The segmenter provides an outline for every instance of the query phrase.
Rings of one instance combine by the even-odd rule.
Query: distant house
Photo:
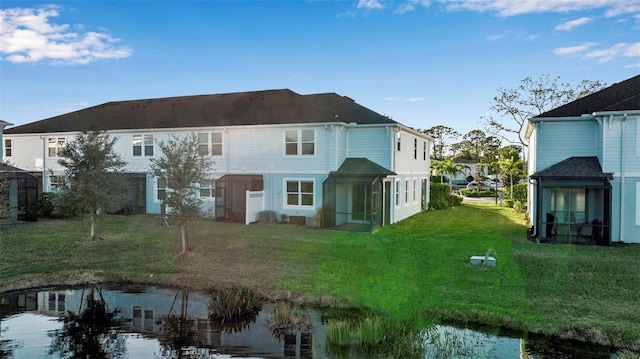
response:
[[[586,225],[593,231],[590,235],[602,243],[621,242],[640,243],[640,75],[626,80],[530,119],[527,125],[526,136],[529,140],[529,196],[528,211],[534,227],[532,233],[542,240],[555,239],[560,225],[565,231],[564,236],[573,241],[578,241],[581,228]]]
[[[36,177],[25,171],[9,165],[5,163],[6,159],[11,157],[12,146],[10,139],[3,139],[3,131],[6,126],[11,126],[12,124],[0,120],[0,205],[4,206],[0,210],[0,222],[37,221],[38,205],[38,190]]]
[[[369,228],[397,222],[428,208],[430,145],[432,138],[358,104],[350,98],[333,93],[302,95],[286,89],[262,91],[177,97],[111,102],[8,129],[4,133],[11,144],[10,158],[13,163],[37,176],[43,191],[54,191],[62,179],[63,169],[57,162],[61,151],[80,132],[102,130],[117,138],[116,149],[128,164],[125,171],[127,177],[126,200],[123,210],[127,213],[160,214],[163,210],[161,202],[167,187],[151,175],[149,160],[160,155],[157,142],[168,138],[170,134],[184,135],[196,133],[200,140],[199,154],[210,157],[215,163],[210,182],[197,184],[200,195],[205,204],[202,210],[218,219],[247,223],[259,220],[261,213],[272,213],[265,218],[287,218],[304,223],[321,214],[324,227],[338,227],[345,224],[358,224]]]

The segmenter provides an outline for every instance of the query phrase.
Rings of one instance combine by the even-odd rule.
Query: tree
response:
[[[500,170],[500,172],[508,181],[504,184],[510,187],[510,199],[513,199],[513,186],[525,175],[524,166],[524,161],[513,155],[509,157],[502,157],[498,163]]]
[[[181,227],[182,249],[181,255],[189,251],[188,224],[194,219],[200,216],[200,207],[202,203],[199,197],[199,183],[208,181],[207,174],[213,166],[213,162],[209,156],[201,156],[198,152],[199,139],[196,133],[182,137],[171,135],[167,141],[161,141],[157,143],[163,155],[151,160],[151,168],[154,176],[165,184],[167,188],[166,194],[162,201],[169,215],[177,220]]]
[[[441,159],[445,158],[445,151],[448,146],[450,146],[449,141],[457,140],[460,136],[460,134],[452,128],[445,126],[441,125],[437,125],[432,127],[428,129],[422,130],[422,132],[434,138],[432,150],[432,156],[437,159]]]
[[[495,118],[491,116],[481,118],[481,122],[485,124],[487,132],[499,137],[513,143],[513,136],[517,137],[517,142],[525,148],[529,147],[524,137],[524,132],[527,120],[555,108],[580,98],[604,88],[606,84],[599,81],[584,80],[574,87],[567,83],[559,83],[559,77],[552,78],[548,75],[543,75],[537,80],[530,77],[524,78],[516,89],[508,89],[502,88],[498,89],[498,95],[493,98],[493,104],[490,108],[499,116]]]
[[[457,163],[452,159],[446,159],[439,162],[432,162],[432,167],[436,172],[437,175],[441,175],[444,174],[448,175],[449,179],[449,185],[451,191],[453,189],[452,182],[452,177],[454,177],[458,174],[464,174],[464,169],[468,169],[469,167],[461,163]]]
[[[87,215],[89,219],[90,229],[89,239],[98,239],[100,235],[100,227],[96,235],[96,217],[100,218],[100,224],[106,211],[116,210],[122,204],[123,184],[122,171],[126,163],[113,149],[118,138],[112,138],[104,132],[95,131],[87,133],[82,133],[65,146],[61,154],[61,159],[57,162],[64,167],[66,180],[61,196],[65,202],[74,204],[78,210]],[[83,224],[83,234],[86,235]]]
[[[462,158],[472,160],[479,162],[491,162],[491,159],[495,159],[495,155],[498,154],[501,143],[500,138],[493,136],[487,136],[482,130],[472,130],[463,136],[463,140],[459,143],[452,145],[452,150],[456,158]]]

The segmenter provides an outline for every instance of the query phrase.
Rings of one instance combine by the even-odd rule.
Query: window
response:
[[[62,151],[66,143],[66,142],[65,138],[49,138],[48,141],[48,153],[49,157],[60,157],[62,153]]]
[[[415,179],[413,180],[412,195],[412,199],[415,204],[416,201],[416,196],[417,180]]]
[[[398,179],[395,183],[395,204],[396,206],[400,206],[400,182]]]
[[[56,190],[58,190],[65,186],[65,177],[60,175],[52,175],[49,177],[50,181],[50,185],[51,189]]]
[[[7,157],[11,157],[12,155],[12,140],[10,139],[5,139],[4,144],[5,152],[5,156]]]
[[[417,158],[418,149],[417,138],[414,138],[414,159],[418,159]]]
[[[215,198],[215,183],[212,181],[208,181],[210,182],[206,182],[200,183],[199,187],[200,197],[203,199],[211,199]]]
[[[286,206],[291,207],[314,207],[314,180],[286,180]]]
[[[165,182],[162,179],[158,178],[157,183],[157,187],[156,194],[157,200],[162,201],[166,198],[167,187]]]
[[[398,152],[401,151],[401,134],[398,132],[396,136],[397,136],[397,142],[396,147],[397,145],[397,150]]]
[[[132,140],[133,144],[133,156],[153,156],[154,148],[154,140],[152,134],[146,134],[144,135],[134,135]]]
[[[423,160],[426,161],[427,159],[427,144],[426,140],[423,144]]]
[[[409,179],[405,180],[405,204],[408,204],[409,202]]]
[[[198,150],[199,155],[204,156],[208,155],[215,156],[222,156],[222,132],[213,132],[211,133],[198,133],[198,137],[199,141]]]
[[[315,155],[315,130],[285,130],[285,154],[288,156],[311,155]]]

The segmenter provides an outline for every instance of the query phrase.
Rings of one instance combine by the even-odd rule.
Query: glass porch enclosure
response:
[[[609,245],[611,238],[610,232],[611,218],[611,187],[608,182],[596,181],[573,181],[545,180],[539,177],[538,182],[537,201],[538,235],[543,241],[554,242],[581,243],[588,243]],[[581,236],[581,229],[584,225],[591,227],[589,237]]]
[[[323,182],[323,199],[322,216],[323,220],[322,227],[362,231],[369,231],[374,228],[382,225],[382,200],[383,186],[380,177],[356,176],[343,177],[339,176],[331,176]]]

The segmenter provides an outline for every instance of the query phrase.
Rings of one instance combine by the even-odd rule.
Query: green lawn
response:
[[[202,220],[190,226],[194,255],[176,258],[180,250],[180,228],[162,226],[154,216],[106,217],[102,234],[107,240],[91,244],[78,244],[77,239],[81,236],[80,221],[43,220],[39,222],[0,227],[0,290],[94,281],[131,282],[187,287],[200,290],[233,284],[245,285],[275,296],[290,292],[318,301],[338,300],[361,305],[398,317],[422,315],[472,324],[480,324],[556,335],[604,344],[640,349],[640,245],[601,247],[562,245],[538,245],[526,240],[523,215],[489,204],[467,204],[451,209],[427,212],[369,234],[319,230],[290,224],[254,225],[249,226]],[[486,254],[488,248],[497,260],[497,268],[478,268],[469,265],[469,256]]]

